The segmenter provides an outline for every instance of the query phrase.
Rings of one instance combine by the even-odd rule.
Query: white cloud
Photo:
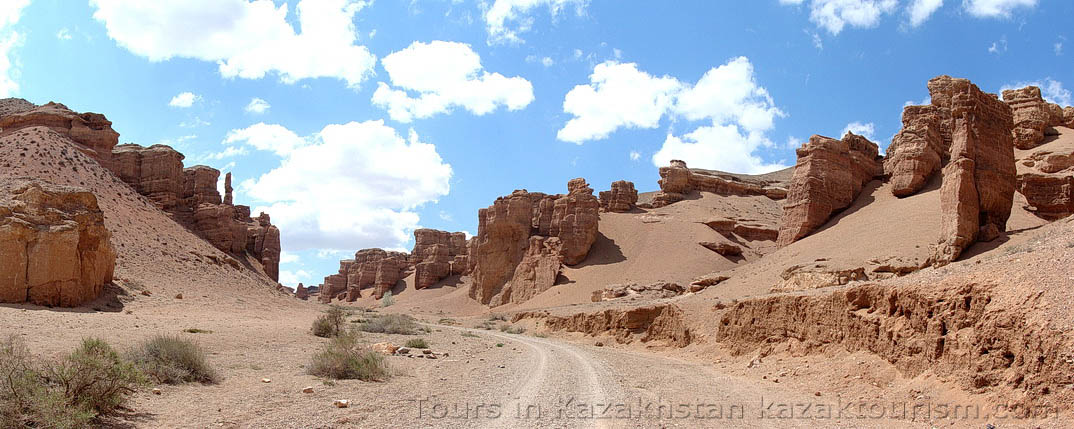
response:
[[[668,76],[656,77],[638,69],[637,64],[608,61],[595,66],[588,85],[578,85],[566,94],[563,106],[565,112],[574,115],[557,134],[557,139],[580,144],[589,140],[603,139],[618,128],[656,128],[662,116],[672,107],[675,95],[682,89],[682,85],[677,79]]]
[[[512,111],[523,109],[534,100],[533,87],[529,81],[521,77],[506,77],[498,73],[491,73],[483,69],[479,56],[469,45],[455,42],[435,41],[428,43],[414,42],[407,48],[384,57],[381,62],[390,77],[391,85],[380,82],[372,98],[372,103],[386,110],[394,121],[406,122],[448,112],[457,107],[461,107],[476,115],[485,115],[503,106]],[[418,94],[412,97],[411,92]]]
[[[608,61],[597,65],[590,77],[590,84],[576,86],[564,98],[564,112],[574,115],[556,135],[561,140],[581,144],[586,141],[603,139],[620,128],[657,128],[663,116],[690,121],[706,121],[710,123],[680,137],[670,132],[661,148],[651,158],[657,166],[667,165],[671,159],[683,159],[691,166],[749,173],[768,171],[783,166],[764,162],[754,153],[759,147],[772,145],[764,134],[773,127],[774,118],[786,116],[775,105],[768,92],[755,81],[753,66],[746,57],[738,57],[708,71],[694,84],[684,83],[671,76],[656,77],[638,69],[637,64]]]
[[[810,21],[823,28],[833,35],[838,35],[846,25],[859,28],[868,28],[875,27],[879,22],[882,15],[892,13],[898,4],[897,0],[810,0]],[[801,5],[804,0],[780,0],[780,4],[787,5]]]
[[[802,146],[803,140],[799,138],[793,136],[789,136],[786,143],[786,146],[788,149],[795,150]]]
[[[251,99],[251,100],[245,108],[246,112],[257,114],[262,114],[269,110],[271,106],[268,102],[260,98],[255,97]]]
[[[916,27],[923,23],[938,9],[943,5],[943,0],[912,0],[908,8],[908,12],[910,17],[910,22],[911,26]]]
[[[29,4],[29,0],[5,0],[0,3],[0,97],[8,97],[17,93],[19,88],[17,81],[19,73],[18,60],[12,58],[13,50],[22,45],[22,36],[12,28],[21,18],[22,10]]]
[[[992,17],[1005,18],[1009,17],[1014,9],[1021,7],[1027,7],[1032,8],[1037,5],[1037,0],[963,0],[963,6],[970,14],[979,17]]]
[[[555,60],[550,57],[544,56],[546,57],[540,57],[531,54],[526,57],[525,61],[529,63],[535,63],[540,62],[545,68],[550,67],[555,64]]]
[[[271,213],[274,223],[281,227],[283,246],[291,251],[310,249],[357,249],[371,247],[402,248],[420,223],[416,208],[448,194],[452,167],[442,161],[434,145],[422,142],[412,129],[406,139],[382,121],[326,125],[319,133],[296,139],[296,134],[279,125],[259,124],[229,133],[225,144],[240,144],[256,149],[273,151],[281,157],[281,165],[256,179],[244,181],[240,186],[246,195],[265,204],[253,210]]]
[[[57,33],[56,35],[57,39],[65,41],[67,40],[71,40],[72,36],[69,30],[65,27],[66,28],[61,28]]]
[[[300,259],[300,255],[286,251],[281,251],[280,258],[280,263],[297,263]]]
[[[1063,42],[1061,41],[1059,42],[1055,42],[1053,46],[1053,50],[1056,56],[1061,56],[1063,52]]]
[[[217,63],[221,75],[230,78],[259,79],[270,73],[276,73],[285,84],[308,78],[331,77],[344,80],[350,88],[357,88],[362,81],[373,74],[376,59],[366,47],[354,44],[358,39],[353,20],[356,14],[371,2],[355,0],[299,0],[295,9],[300,33],[288,21],[288,4],[276,6],[272,0],[160,0],[148,3],[138,0],[90,0],[91,5],[95,7],[94,18],[104,24],[110,37],[127,50],[155,62],[176,58],[190,58]]]
[[[518,35],[532,29],[534,18],[528,15],[532,10],[539,7],[546,7],[554,19],[566,6],[574,5],[578,15],[584,14],[585,8],[588,4],[588,0],[494,0],[493,4],[486,9],[483,16],[486,22],[489,44],[504,43],[520,43],[524,42]]]
[[[1027,86],[1035,86],[1041,89],[1042,97],[1048,102],[1057,104],[1061,106],[1071,106],[1074,102],[1074,96],[1072,96],[1072,92],[1064,87],[1062,82],[1050,78],[1046,78],[1041,80],[1004,85],[999,92],[1006,90],[1023,88]]]
[[[631,150],[629,153],[629,158],[633,161],[639,161],[641,157],[641,153],[635,150]]]
[[[230,130],[222,143],[231,148],[235,147],[242,148],[246,146],[259,150],[272,152],[281,157],[286,157],[299,148],[309,144],[308,140],[299,136],[285,127],[275,124],[258,123],[243,129]]]
[[[190,92],[182,92],[173,97],[168,104],[169,106],[174,107],[183,108],[187,108],[191,107],[194,103],[201,100],[201,96],[194,94]]]
[[[302,283],[306,286],[317,284],[313,277],[313,274],[304,270],[291,271],[289,270],[281,270],[279,273],[279,283],[280,283],[286,286],[297,286],[297,284]]]
[[[988,49],[988,52],[994,54],[998,54],[1006,52],[1008,47],[1006,36],[1004,34],[1001,39],[992,43]]]
[[[715,169],[729,172],[753,174],[769,172],[787,167],[778,163],[767,163],[754,154],[755,149],[764,143],[758,135],[743,135],[737,126],[733,125],[723,125],[703,126],[681,137],[669,134],[660,150],[655,153],[652,158],[653,164],[657,166],[667,166],[673,158],[686,161],[688,166],[695,168]]]
[[[840,138],[850,132],[865,137],[870,140],[874,140],[875,128],[874,123],[851,122],[842,131],[838,137]]]

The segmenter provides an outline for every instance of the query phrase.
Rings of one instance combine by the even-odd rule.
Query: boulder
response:
[[[111,234],[105,227],[103,213],[98,206],[96,198],[90,191],[81,188],[56,185],[36,179],[0,179],[0,303],[27,303],[49,306],[74,307],[96,299],[112,279],[116,255],[110,243]]]
[[[803,238],[821,226],[834,214],[850,206],[867,182],[881,174],[881,167],[877,160],[878,146],[863,137],[848,132],[841,140],[815,135],[797,151],[798,158],[781,221],[777,243],[781,247]]]
[[[96,160],[106,168],[111,168],[112,150],[118,143],[119,134],[111,128],[112,123],[104,115],[96,113],[78,113],[72,111],[62,104],[52,102],[26,110],[23,103],[8,103],[13,106],[8,109],[11,113],[0,116],[0,136],[7,135],[21,129],[36,126],[45,126],[69,138],[79,145],[79,149]]]
[[[928,178],[939,169],[947,151],[941,132],[942,119],[939,108],[930,105],[926,106],[906,106],[902,118],[903,127],[893,139],[887,150],[884,165],[884,173],[889,176],[893,195],[903,197],[914,194],[924,187]]]
[[[612,183],[610,191],[601,191],[599,194],[600,208],[609,212],[627,212],[635,208],[638,198],[638,193],[632,182],[621,180]]]
[[[743,253],[743,249],[739,246],[731,243],[722,242],[718,243],[714,242],[701,242],[698,244],[723,256],[739,256]]]
[[[1024,195],[1029,205],[1027,209],[1043,219],[1053,220],[1063,218],[1074,214],[1074,175],[1070,174],[1062,175],[1054,174],[1026,173],[1018,176],[1018,191]]]

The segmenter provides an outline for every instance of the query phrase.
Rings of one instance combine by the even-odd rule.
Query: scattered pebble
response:
[[[335,400],[333,404],[338,408],[348,408],[349,406],[349,400],[343,399],[338,399],[340,400]]]
[[[308,386],[303,389],[302,388],[302,393],[308,393],[306,394],[313,393],[314,389],[312,386]]]
[[[261,381],[263,383],[270,383],[271,381],[271,379],[267,378],[262,378]]]

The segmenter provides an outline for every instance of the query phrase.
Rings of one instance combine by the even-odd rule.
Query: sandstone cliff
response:
[[[824,224],[833,214],[850,206],[861,191],[865,184],[881,173],[881,167],[878,161],[878,146],[863,137],[849,133],[841,140],[815,135],[797,151],[798,158],[781,221],[777,244],[782,247],[806,236]]]
[[[611,212],[627,212],[635,208],[638,198],[638,193],[632,182],[621,180],[612,183],[610,191],[603,191],[599,192],[599,196],[600,206],[603,210]]]
[[[782,171],[766,175],[756,176],[724,173],[718,171],[688,168],[685,162],[680,160],[672,160],[669,166],[659,168],[660,177],[658,181],[661,191],[655,195],[651,203],[651,207],[662,207],[684,199],[690,193],[696,191],[708,192],[720,195],[736,195],[740,196],[763,195],[775,200],[779,200],[785,198],[787,194],[787,183],[780,178]]]
[[[48,306],[74,307],[96,299],[106,284],[112,281],[116,255],[110,242],[111,233],[104,226],[104,216],[93,193],[83,188],[56,185],[36,179],[0,179],[0,303],[29,303]]]
[[[112,150],[118,143],[119,134],[111,128],[112,123],[106,119],[104,115],[96,113],[75,113],[62,104],[52,102],[29,109],[25,104],[15,102],[15,108],[8,109],[13,113],[0,115],[0,136],[10,134],[26,127],[45,126],[69,138],[79,144],[79,148],[107,168],[111,167]]]

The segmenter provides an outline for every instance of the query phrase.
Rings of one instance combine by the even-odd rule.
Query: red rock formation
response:
[[[893,194],[898,197],[904,197],[915,193],[924,187],[928,178],[940,168],[942,159],[946,157],[947,151],[941,132],[942,119],[937,106],[905,106],[902,118],[903,128],[893,139],[892,144],[888,147],[884,165],[885,174],[889,176]]]
[[[814,134],[807,143],[797,150],[798,159],[782,217],[777,243],[781,248],[811,233],[825,223],[831,215],[850,206],[865,184],[881,173],[881,167],[877,160],[878,150],[877,145],[860,136],[848,132],[841,141]]]
[[[382,249],[362,249],[355,253],[355,259],[341,260],[339,272],[325,278],[325,283],[320,289],[319,300],[324,303],[328,303],[335,299],[345,299],[349,301],[353,301],[360,297],[361,289],[372,287],[374,299],[381,299],[384,294],[392,289],[400,280],[406,276],[409,265],[408,254],[400,252],[386,251]]]
[[[523,270],[538,270],[555,265],[558,274],[558,264],[541,262],[549,249],[557,249],[560,263],[577,264],[584,260],[598,233],[599,202],[583,178],[569,181],[567,195],[548,195],[517,190],[509,196],[498,198],[491,207],[479,210],[479,233],[470,243],[469,262],[472,266],[470,296],[485,304],[496,305],[514,301],[520,295],[509,291],[542,291],[552,287],[557,276],[529,274],[516,272],[525,258],[530,258]],[[530,240],[531,236],[559,239],[554,241],[544,240]],[[542,249],[529,249],[534,244],[540,244]]]
[[[510,303],[521,303],[552,287],[561,269],[561,240],[556,237],[531,236],[526,251],[521,260],[515,268],[511,279],[502,289],[501,293],[495,297],[490,304],[494,306]]]
[[[5,98],[0,100],[0,118],[8,115],[25,112],[33,109],[37,107],[36,105],[24,99],[18,98]]]
[[[0,135],[7,135],[20,129],[35,126],[46,126],[78,143],[81,150],[95,159],[103,166],[107,168],[111,167],[112,150],[118,143],[119,134],[111,128],[112,123],[106,119],[104,115],[96,113],[75,113],[62,104],[50,102],[42,106],[39,106],[29,110],[19,111],[24,105],[11,109],[15,112],[0,117]]]
[[[232,177],[232,173],[228,172],[225,177],[225,181],[224,185],[225,189],[225,195],[223,201],[224,204],[229,205],[233,205],[233,198]]]
[[[599,210],[599,202],[583,178],[575,178],[568,183],[568,194],[555,200],[549,235],[559,237],[561,242],[561,258],[566,265],[574,265],[582,262],[588,254],[589,249],[596,240],[598,232]]]
[[[183,169],[183,162],[184,156],[170,147],[163,145],[154,145],[148,148],[133,144],[124,144],[116,147],[112,152],[113,163],[111,169],[118,177],[137,191],[151,200],[160,208],[167,211],[172,210],[179,205],[184,176]]]
[[[279,265],[281,250],[280,233],[279,228],[271,224],[269,215],[265,213],[260,213],[259,217],[247,224],[247,251],[260,261],[266,274],[273,280],[278,280]]]
[[[1029,204],[1028,210],[1045,219],[1054,220],[1069,216],[1074,213],[1074,174],[1061,175],[1053,174],[1026,173],[1018,176],[1018,191],[1025,196]]]
[[[110,243],[111,234],[105,227],[103,214],[94,195],[86,189],[55,185],[38,180],[24,179],[0,179],[0,283],[0,303],[19,303],[26,302],[39,305],[73,307],[96,299],[112,279],[116,255]]]
[[[630,343],[639,335],[642,342],[662,340],[678,347],[685,347],[693,341],[693,335],[683,319],[683,312],[676,305],[658,305],[623,310],[611,309],[593,313],[578,313],[567,317],[550,315],[545,312],[520,312],[511,319],[515,322],[526,319],[539,319],[544,327],[553,331],[579,332],[589,335],[610,335],[620,343]]]
[[[196,207],[201,204],[209,204],[218,205],[223,202],[217,187],[220,171],[203,165],[199,165],[183,169],[183,179],[181,193],[182,204],[187,207]]]
[[[1002,92],[1002,98],[1012,109],[1014,127],[1012,131],[1014,146],[1020,149],[1031,149],[1041,144],[1046,134],[1056,132],[1052,127],[1069,123],[1064,120],[1064,110],[1056,104],[1046,102],[1041,95],[1041,90],[1035,86],[1028,86],[1020,89],[1006,90]]]
[[[699,191],[714,193],[720,195],[734,195],[741,196],[762,195],[777,200],[786,198],[787,192],[784,184],[776,180],[769,180],[756,176],[730,174],[717,171],[688,168],[685,162],[680,160],[672,160],[670,166],[659,168],[661,178],[658,182],[662,191],[654,196],[651,207],[662,207],[681,200],[690,192]]]
[[[1012,135],[1013,121],[1010,107],[991,94],[984,93],[966,79],[951,79],[955,92],[951,98],[952,138],[948,165],[943,168],[944,177],[941,192],[942,225],[940,244],[934,248],[929,261],[935,265],[943,265],[956,259],[962,251],[976,240],[990,241],[1006,230],[1006,223],[1010,215],[1016,179]]]
[[[612,183],[610,191],[601,191],[599,194],[600,207],[604,210],[610,212],[627,212],[635,208],[638,198],[638,193],[632,182],[621,180]]]
[[[430,229],[419,229],[414,231],[415,239],[415,245],[410,257],[410,262],[415,266],[415,289],[422,289],[433,285],[448,276],[464,274],[468,265],[467,257],[468,248],[465,233],[459,232],[453,233]]]
[[[301,283],[299,283],[296,288],[295,293],[295,297],[302,300],[309,300],[309,292],[305,286]]]

